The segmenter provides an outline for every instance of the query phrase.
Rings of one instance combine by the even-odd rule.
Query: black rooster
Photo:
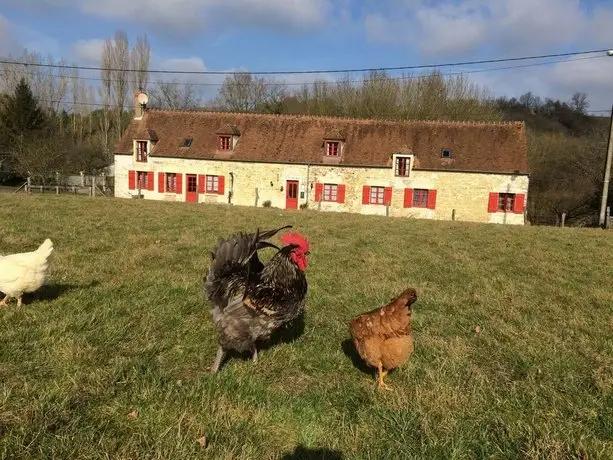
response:
[[[219,333],[219,346],[215,360],[211,368],[211,373],[216,373],[227,351],[232,350],[239,352],[253,351],[253,362],[257,362],[257,352],[256,341],[268,339],[275,329],[297,318],[304,312],[307,289],[307,282],[304,271],[307,265],[307,256],[309,252],[309,242],[301,235],[294,232],[281,236],[282,248],[265,241],[281,230],[292,226],[285,226],[280,228],[263,232],[249,233],[241,232],[221,241],[211,252],[212,259],[205,282],[206,297],[214,304],[211,313],[213,322]],[[277,252],[265,266],[259,259],[256,251],[268,247],[276,248]]]

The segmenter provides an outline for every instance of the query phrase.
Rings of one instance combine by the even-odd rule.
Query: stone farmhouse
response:
[[[212,203],[297,209],[302,206],[318,210],[435,219],[523,225],[529,179],[525,126],[523,122],[388,121],[326,117],[219,112],[150,110],[135,102],[135,116],[116,147],[115,158],[115,196],[129,198],[140,194],[145,199],[199,203]]]

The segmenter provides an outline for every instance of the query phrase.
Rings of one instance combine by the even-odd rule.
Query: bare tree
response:
[[[44,137],[33,137],[25,139],[22,135],[11,150],[11,155],[14,165],[16,171],[24,176],[31,176],[34,180],[39,181],[44,185],[58,172],[62,170],[65,164],[65,157],[66,145],[62,136]]]
[[[136,43],[131,52],[131,65],[132,73],[131,78],[133,92],[140,91],[146,91],[149,78],[149,68],[151,49],[146,33],[145,35],[137,37]]]
[[[128,37],[125,31],[117,30],[112,42],[111,63],[111,72],[112,102],[115,107],[116,113],[116,125],[117,137],[121,139],[122,131],[122,117],[129,87],[128,75],[130,66],[130,54]]]
[[[157,81],[155,87],[151,89],[151,106],[162,109],[195,109],[200,105],[202,97],[201,92],[197,90],[195,85],[191,84],[182,84],[175,80],[169,82]]]
[[[110,118],[110,103],[112,95],[112,88],[113,84],[112,77],[113,74],[111,69],[113,64],[113,42],[108,38],[104,43],[101,59],[101,67],[100,74],[102,82],[99,91],[103,106],[102,111],[102,115],[100,118],[100,128],[103,148],[105,153],[109,155],[109,134],[111,125]]]
[[[214,102],[215,106],[228,110],[241,111],[256,111],[272,113],[279,113],[282,109],[283,101],[289,96],[285,82],[274,81],[256,77],[247,72],[239,72],[226,77],[219,92],[218,96]]]
[[[579,114],[585,115],[590,105],[587,94],[583,92],[575,92],[572,96],[570,105],[573,110]]]

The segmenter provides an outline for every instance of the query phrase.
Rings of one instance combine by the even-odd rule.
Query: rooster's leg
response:
[[[221,346],[218,349],[216,357],[214,362],[210,370],[211,373],[216,373],[219,369],[221,363],[225,355],[225,351],[223,350]]]
[[[380,389],[391,390],[391,389],[388,385],[384,383],[383,379],[387,374],[388,372],[383,370],[382,362],[380,361],[379,360],[378,367],[378,388]]]
[[[17,299],[17,306],[20,307],[21,307],[22,303],[22,296],[19,296]]]
[[[252,359],[253,363],[257,363],[258,359],[258,353],[256,345],[254,343],[252,351]]]
[[[9,296],[7,294],[0,302],[0,307],[2,307],[6,306],[7,300]]]

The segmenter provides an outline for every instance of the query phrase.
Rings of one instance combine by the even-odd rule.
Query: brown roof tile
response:
[[[150,152],[151,156],[205,159],[229,159],[234,160],[324,164],[324,139],[333,134],[345,137],[344,152],[339,164],[371,166],[386,166],[392,153],[414,153],[416,157],[415,169],[479,171],[511,173],[517,171],[527,174],[528,166],[525,127],[523,122],[495,122],[402,121],[372,120],[292,115],[274,115],[246,113],[148,110],[142,120],[132,120],[116,148],[117,153],[132,153],[132,141],[152,131],[158,139]],[[230,127],[236,127],[241,134],[235,149],[232,153],[218,151],[217,133]],[[193,136],[191,148],[181,148],[185,136]],[[451,148],[451,159],[441,158],[442,148]]]

